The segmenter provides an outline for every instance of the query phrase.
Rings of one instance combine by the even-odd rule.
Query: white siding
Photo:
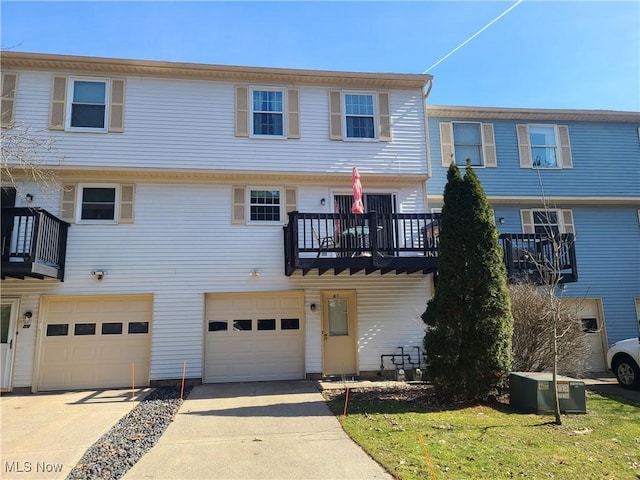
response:
[[[419,274],[407,275],[386,274],[354,275],[328,273],[320,277],[314,271],[305,277],[297,273],[291,277],[284,276],[282,226],[232,225],[230,211],[232,198],[230,185],[136,184],[135,223],[124,225],[72,225],[69,230],[65,282],[7,279],[2,281],[2,296],[22,296],[21,311],[32,309],[35,321],[38,317],[39,294],[62,295],[137,293],[154,295],[152,337],[151,380],[181,377],[183,361],[187,360],[187,377],[201,377],[203,361],[204,293],[292,290],[305,290],[306,340],[306,372],[321,371],[320,308],[312,314],[308,306],[312,303],[320,304],[320,289],[357,289],[358,300],[360,370],[377,370],[381,353],[392,353],[397,346],[421,345],[424,328],[420,316],[430,295],[430,279]],[[35,352],[35,328],[20,330],[13,387],[30,386]],[[330,198],[333,188],[324,186],[299,188],[298,207],[301,211],[321,212],[320,198]],[[399,209],[404,212],[423,211],[422,189],[419,185],[414,188],[392,189],[388,191],[397,194]],[[58,199],[52,192],[47,199],[47,209],[57,214]],[[102,282],[91,276],[90,272],[97,269],[108,271]],[[258,278],[248,275],[253,268],[262,271]]]
[[[126,77],[125,132],[101,134],[57,132],[47,130],[51,73],[27,71],[20,73],[16,106],[16,123],[28,122],[33,128],[53,137],[65,155],[64,166],[187,168],[246,171],[323,172],[350,172],[353,166],[358,166],[361,173],[371,172],[393,174],[426,174],[427,170],[422,91],[418,90],[390,90],[391,119],[393,142],[330,141],[328,127],[328,87],[300,86],[300,140],[240,138],[234,136],[234,83],[142,77]]]

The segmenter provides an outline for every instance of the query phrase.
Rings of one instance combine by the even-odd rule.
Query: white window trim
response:
[[[283,87],[265,86],[250,86],[249,89],[248,99],[249,105],[249,138],[270,139],[286,139],[288,130],[288,98],[287,89]],[[254,134],[254,112],[253,95],[254,91],[267,91],[282,92],[282,125],[283,131],[282,135],[274,135]],[[278,112],[270,112],[274,114]]]
[[[481,147],[481,154],[482,156],[481,161],[481,165],[471,165],[471,167],[475,169],[479,168],[486,169],[486,159],[485,144],[483,132],[483,126],[482,122],[458,121],[451,121],[451,132],[452,146],[453,160],[459,168],[466,168],[467,166],[464,160],[459,164],[455,156],[455,149],[456,145],[455,141],[454,126],[456,123],[461,124],[475,124],[479,126],[480,133]]]
[[[527,133],[529,137],[529,146],[531,158],[531,168],[538,170],[562,170],[561,146],[559,142],[559,134],[557,124],[527,124]],[[534,163],[534,157],[533,150],[534,146],[531,141],[531,137],[530,130],[531,127],[545,127],[547,128],[552,127],[554,132],[555,147],[556,166],[551,167],[545,166],[536,166]],[[544,147],[548,148],[548,146],[537,145],[537,147]]]
[[[98,133],[107,133],[109,128],[109,122],[110,114],[109,110],[110,106],[110,98],[111,88],[110,79],[101,77],[91,77],[69,76],[67,83],[67,96],[65,128],[65,131],[75,132]],[[77,81],[100,82],[105,82],[105,109],[104,128],[76,127],[71,127],[73,97],[75,82]]]
[[[371,91],[343,90],[341,93],[342,121],[343,141],[365,142],[379,142],[379,116],[378,95],[378,91]],[[374,138],[349,137],[347,135],[347,124],[346,120],[347,116],[346,109],[346,95],[369,95],[372,97],[373,109],[373,124]]]
[[[118,224],[120,199],[120,184],[110,184],[86,183],[84,184],[78,184],[77,190],[76,211],[76,224],[112,225],[114,224]],[[83,192],[84,188],[115,188],[114,209],[114,219],[110,220],[82,219],[81,217],[82,213],[82,206]]]
[[[245,194],[246,208],[246,224],[249,225],[276,226],[285,224],[285,194],[286,196],[285,188],[281,187],[265,186],[247,186]],[[280,213],[280,221],[251,220],[251,191],[278,191],[280,195],[280,203],[279,207]]]

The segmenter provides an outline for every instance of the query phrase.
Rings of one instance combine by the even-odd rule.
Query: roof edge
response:
[[[424,88],[434,77],[426,74],[374,73],[264,67],[256,67],[145,60],[21,52],[1,51],[0,58],[3,68],[23,68],[30,69],[92,72],[186,78],[192,77],[219,80],[230,80],[269,81],[285,83],[343,85],[353,86],[358,85],[403,88]]]
[[[609,122],[640,123],[640,112],[607,110],[550,109],[532,108],[492,107],[464,106],[427,106],[428,116],[439,117],[477,119],[533,120],[568,121],[600,121]]]

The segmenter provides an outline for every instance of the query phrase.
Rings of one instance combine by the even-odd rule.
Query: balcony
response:
[[[289,212],[289,223],[284,228],[285,274],[290,276],[297,270],[301,270],[303,275],[317,269],[319,275],[332,271],[336,275],[344,271],[354,274],[360,271],[370,274],[378,271],[382,274],[393,272],[397,274],[421,272],[425,274],[436,271],[439,224],[440,214],[419,213],[415,214],[381,213],[372,212],[364,214],[339,213],[303,213],[297,212]]]
[[[424,274],[436,272],[438,267],[439,224],[441,214],[418,213],[414,214],[384,214],[375,212],[364,214],[335,214],[290,212],[288,225],[284,227],[285,274],[289,276],[299,269],[304,276],[316,269],[319,275],[332,271],[336,275],[345,271],[354,274],[361,271],[370,274],[378,271],[382,274],[393,272],[397,274],[420,272]],[[524,281],[541,284],[554,272],[559,272],[559,283],[576,282],[578,278],[574,239],[572,234],[559,235],[556,242],[546,234],[516,234],[504,233],[499,236],[509,279],[512,283]]]
[[[558,283],[569,283],[578,281],[578,277],[574,234],[557,234],[555,240],[546,234],[510,234],[506,233],[500,235],[505,263],[507,267],[508,277],[511,283],[526,281],[536,284],[546,284],[553,281],[553,277],[557,274]]]
[[[1,239],[2,255],[2,269],[0,278],[4,279],[8,277],[22,279],[29,277],[41,279],[50,278],[64,280],[64,273],[68,224],[43,209],[33,208],[2,207],[1,219],[2,231]]]

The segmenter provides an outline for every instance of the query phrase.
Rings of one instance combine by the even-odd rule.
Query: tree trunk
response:
[[[554,409],[555,421],[556,425],[562,425],[562,421],[561,416],[559,402],[557,378],[558,364],[558,337],[557,333],[558,323],[558,312],[554,310],[553,347],[553,359],[552,378],[554,402]]]

